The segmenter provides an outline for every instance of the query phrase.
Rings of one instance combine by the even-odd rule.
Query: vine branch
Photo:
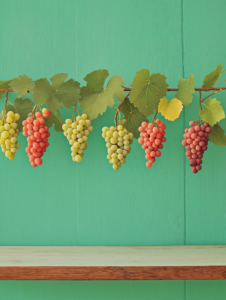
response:
[[[208,98],[213,95],[217,93],[216,91],[214,92],[203,99],[201,102],[202,103]],[[217,92],[219,92],[223,89],[221,89]]]
[[[155,114],[152,120],[152,123],[154,121],[157,115],[158,111],[158,109],[157,109]]]
[[[215,91],[220,90],[226,90],[226,87],[218,88],[213,87],[209,88],[195,88],[195,91],[208,91],[217,90]],[[177,91],[180,89],[176,88],[167,88],[167,91]],[[130,91],[133,89],[131,88],[126,88],[125,86],[124,91]]]
[[[76,105],[75,105],[72,116],[72,120],[76,119],[75,118],[74,113],[75,115],[75,109],[77,111],[78,115],[80,115]]]
[[[114,118],[115,126],[117,126],[117,116],[119,112],[121,107],[125,102],[128,97],[129,97],[130,93],[131,92],[129,92],[126,97],[125,97],[123,102],[117,107],[116,113]]]
[[[5,100],[5,104],[4,108],[5,114],[4,118],[6,119],[6,115],[7,111],[6,109],[8,100],[8,92],[7,90]]]
[[[209,88],[195,88],[195,91],[208,91],[217,90],[215,91],[222,90],[226,90],[226,87],[216,88],[214,86],[218,84],[218,83],[213,86],[213,87]],[[13,89],[0,89],[0,92],[14,92]],[[167,88],[167,91],[177,91],[180,89],[176,88]],[[124,91],[129,91],[129,93],[132,89],[133,88],[128,88],[124,87]],[[27,93],[30,93],[30,91],[27,91]],[[221,82],[223,82],[226,81],[225,79],[224,81]],[[219,83],[221,83],[220,81]]]
[[[199,91],[199,100],[200,106],[200,110],[202,110],[202,105],[201,107],[202,102],[201,97],[201,91]]]

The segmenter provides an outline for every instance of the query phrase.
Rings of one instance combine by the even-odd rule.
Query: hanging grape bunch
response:
[[[154,124],[152,123],[147,124],[146,122],[143,122],[139,128],[140,133],[140,137],[138,141],[141,145],[142,143],[142,148],[144,149],[146,154],[145,158],[148,160],[146,164],[146,167],[150,168],[155,161],[155,157],[160,157],[161,155],[161,151],[160,151],[163,147],[162,143],[166,141],[165,135],[165,131],[164,131],[166,128],[165,124],[158,119],[157,119]]]
[[[207,138],[209,133],[211,132],[211,129],[208,123],[205,123],[198,121],[195,123],[194,121],[190,121],[189,124],[190,128],[186,128],[185,131],[184,136],[184,140],[182,141],[182,145],[185,146],[186,150],[186,155],[190,161],[189,164],[191,166],[193,174],[194,173],[196,173],[202,169],[201,165],[204,152],[207,150],[208,140]]]
[[[91,122],[88,118],[86,114],[82,114],[84,115],[78,116],[76,118],[76,122],[73,115],[72,119],[67,119],[63,125],[62,126],[63,131],[64,129],[64,134],[67,138],[71,147],[71,151],[72,160],[75,162],[79,162],[81,161],[83,156],[84,156],[84,152],[87,148],[87,144],[88,136],[91,131],[93,131],[93,127],[91,126]]]
[[[28,136],[27,141],[28,141],[28,145],[26,149],[27,154],[28,152],[29,162],[30,162],[32,167],[37,167],[37,166],[42,164],[42,160],[41,158],[49,145],[48,140],[49,135],[50,137],[49,129],[47,126],[43,126],[45,125],[45,121],[42,116],[47,117],[51,114],[51,112],[44,108],[41,114],[41,112],[36,112],[34,116],[34,117],[29,116],[27,119],[22,122],[23,126],[23,134],[24,136]]]
[[[106,142],[106,146],[108,149],[108,153],[107,157],[109,160],[110,164],[112,164],[114,170],[117,170],[122,166],[120,165],[126,162],[126,156],[131,152],[131,148],[130,146],[133,142],[134,137],[132,133],[128,132],[128,130],[121,125],[118,125],[117,128],[113,126],[112,125],[109,129],[108,127],[103,127],[102,132],[102,136],[105,140]]]
[[[6,116],[3,120],[0,120],[0,142],[2,150],[5,154],[5,156],[11,160],[15,159],[15,154],[17,150],[21,146],[19,146],[17,138],[19,133],[17,121],[20,119],[20,115],[9,110]]]

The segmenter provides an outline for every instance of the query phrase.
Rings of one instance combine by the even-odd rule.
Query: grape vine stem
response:
[[[8,99],[8,91],[6,91],[5,104],[4,108],[5,114],[4,119],[6,119],[7,110],[6,110]]]
[[[75,109],[77,111],[78,115],[80,115],[76,105],[75,105],[72,116],[72,120],[76,119],[75,118],[74,113],[75,115]]]
[[[154,122],[157,115],[158,111],[158,110],[159,109],[157,109],[155,114],[152,120],[152,124],[153,122],[153,120]]]
[[[202,102],[201,97],[201,91],[199,91],[199,98],[200,108],[200,112],[202,109],[202,105],[201,107]]]
[[[129,92],[126,97],[125,97],[123,102],[117,107],[116,113],[114,118],[115,126],[117,126],[117,116],[120,110],[121,106],[125,103],[126,99],[128,99],[128,98],[130,94],[130,92]]]
[[[208,91],[217,90],[215,91],[220,90],[226,90],[226,87],[216,88],[214,86],[210,88],[195,88],[195,91]],[[13,89],[0,89],[0,92],[14,92]],[[180,89],[176,88],[167,88],[167,91],[177,91]],[[124,91],[128,91],[128,92],[132,91],[132,88],[130,88],[124,87]],[[30,93],[30,91],[27,91],[27,93]],[[221,83],[220,81],[219,83]]]
[[[195,88],[195,91],[205,91],[220,90],[226,90],[226,87],[217,88],[213,87],[209,88]],[[176,88],[167,88],[167,91],[177,91],[180,89]],[[131,91],[132,89],[133,88],[128,88],[124,87],[124,91]]]

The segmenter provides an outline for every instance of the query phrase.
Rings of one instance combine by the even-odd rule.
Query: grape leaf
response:
[[[212,126],[218,122],[222,119],[225,118],[225,113],[221,105],[220,104],[221,102],[216,100],[216,98],[210,98],[202,105],[205,105],[205,107],[201,112],[201,116],[202,120],[208,123]]]
[[[168,99],[164,98],[161,98],[160,101],[158,108],[158,111],[168,120],[173,121],[178,118],[183,108],[181,101],[176,98],[173,98],[169,103]]]
[[[49,82],[46,78],[42,78],[44,79],[40,79],[35,82],[35,88],[33,98],[33,102],[34,100],[35,105],[44,105],[42,104],[49,102],[47,101],[51,101],[51,97],[52,89]],[[58,104],[60,103],[60,107],[62,107],[62,104],[59,102],[61,101],[57,101],[57,105]]]
[[[44,118],[45,120],[45,126],[48,126],[50,128],[54,123],[54,129],[58,132],[62,131],[62,126],[63,124],[61,116],[59,110],[57,111],[57,115],[53,112],[51,112],[51,114],[48,118]]]
[[[194,77],[193,73],[191,73],[188,79],[180,78],[178,85],[178,89],[179,88],[175,96],[177,96],[175,97],[181,101],[183,105],[188,106],[192,101],[192,97],[193,99],[192,93],[195,93],[195,90],[193,86],[196,85],[196,84],[193,79]]]
[[[55,75],[51,78],[50,79],[51,83],[52,81],[52,88],[55,89],[56,89],[67,79],[68,75],[69,74],[64,73],[60,73]]]
[[[208,135],[208,140],[216,145],[220,147],[225,146],[226,146],[226,137],[225,132],[221,126],[217,123],[212,128],[211,134],[210,132]]]
[[[80,89],[80,83],[71,79],[70,79],[67,81],[62,83],[58,88],[58,93],[60,93],[61,98],[61,102],[63,103],[65,107],[70,108],[78,103],[78,102],[80,98],[80,92],[79,87]]]
[[[97,118],[99,114],[102,115],[106,110],[108,106],[112,108],[114,107],[114,101],[113,97],[116,97],[118,100],[123,101],[125,97],[124,90],[122,86],[124,83],[121,76],[116,75],[111,78],[108,83],[105,90],[103,86],[105,81],[109,74],[107,70],[98,70],[88,74],[84,79],[88,83],[83,87],[81,89],[81,94],[80,105],[82,112],[87,114],[90,120]]]
[[[27,118],[29,113],[32,111],[32,107],[34,104],[31,100],[27,98],[23,100],[24,99],[18,98],[16,98],[14,102],[16,109],[20,116],[20,119],[16,122],[18,123],[18,127],[19,131],[21,131],[23,126],[22,127],[22,122]]]
[[[216,68],[216,69],[212,71],[212,72],[205,76],[205,79],[204,77],[202,88],[211,88],[216,82],[221,74],[221,71],[223,67],[223,65],[219,64]]]
[[[159,102],[162,97],[166,95],[167,91],[168,84],[166,82],[166,77],[161,74],[152,74],[150,77],[150,71],[146,69],[142,69],[135,74],[137,74],[134,79],[131,85],[132,89],[130,98],[130,102],[134,104],[145,116],[151,115],[158,107]]]
[[[4,80],[6,81],[1,81],[0,84],[0,89],[9,89],[10,87],[10,85],[9,85],[11,81],[12,80]],[[1,91],[0,92],[0,100],[2,96],[5,92],[6,93],[7,92]]]
[[[125,83],[120,75],[115,75],[110,79],[108,85],[110,90],[111,89],[112,89],[112,93],[114,97],[115,97],[121,102],[123,102],[125,98],[125,92],[123,87],[122,87]]]
[[[33,92],[35,85],[34,81],[26,75],[20,75],[19,78],[15,78],[10,82],[10,86],[13,90],[15,92],[18,94],[18,98],[20,98],[24,95],[27,94],[27,91],[32,92]]]
[[[145,115],[141,112],[140,113],[139,109],[132,104],[129,99],[126,99],[124,103],[121,107],[120,110],[124,116],[123,120],[124,119],[126,119],[126,122],[124,126],[128,131],[133,133],[135,138],[137,138],[139,137],[139,133],[138,129],[142,122],[144,121],[148,122],[148,120]]]
[[[40,79],[35,82],[35,87],[33,99],[36,105],[42,105],[46,103],[48,109],[53,111],[57,111],[58,109],[63,107],[63,103],[66,108],[71,108],[78,103],[80,97],[79,92],[79,83],[71,79],[65,82],[66,76],[67,74],[62,73],[55,75],[51,78],[52,86],[46,78]]]

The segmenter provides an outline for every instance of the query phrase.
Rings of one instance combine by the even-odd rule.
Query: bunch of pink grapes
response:
[[[41,113],[42,112],[36,112],[35,115],[35,119],[31,118],[33,117],[28,117],[27,119],[22,122],[23,126],[23,134],[24,136],[28,136],[27,141],[28,141],[28,145],[26,149],[27,154],[28,152],[29,162],[30,162],[32,167],[37,167],[37,166],[42,164],[42,160],[41,158],[49,145],[48,140],[49,135],[50,137],[49,128],[46,126],[44,126],[45,122]]]
[[[165,135],[165,131],[164,131],[166,128],[165,124],[158,119],[157,119],[154,124],[152,123],[147,124],[146,122],[143,122],[139,128],[140,133],[140,137],[138,141],[141,145],[142,143],[142,148],[144,149],[146,154],[145,158],[148,160],[146,164],[146,165],[149,169],[155,161],[155,157],[160,157],[161,155],[161,151],[160,151],[163,147],[162,143],[166,141]]]
[[[186,128],[185,131],[184,136],[184,140],[182,141],[182,145],[185,146],[186,150],[186,155],[190,161],[189,164],[191,166],[193,174],[194,173],[196,173],[202,169],[202,160],[204,152],[205,151],[207,150],[208,140],[207,138],[209,133],[211,132],[211,129],[208,123],[205,123],[197,124],[193,121],[190,121],[189,124],[190,128]]]

